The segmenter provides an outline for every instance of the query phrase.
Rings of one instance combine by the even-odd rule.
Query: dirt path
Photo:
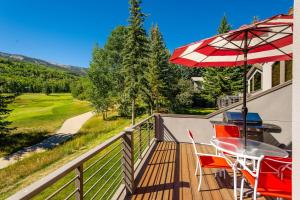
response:
[[[66,120],[58,131],[52,136],[34,145],[23,149],[8,156],[7,156],[0,158],[0,169],[7,167],[7,166],[16,162],[27,156],[28,156],[32,153],[46,150],[47,149],[52,148],[67,140],[79,131],[83,124],[93,116],[95,114],[91,111],[71,118]]]

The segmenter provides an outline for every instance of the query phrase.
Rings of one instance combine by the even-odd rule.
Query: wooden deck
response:
[[[191,144],[170,142],[160,142],[146,165],[143,173],[140,177],[138,181],[135,193],[131,198],[135,200],[140,199],[179,199],[200,199],[207,200],[211,199],[216,200],[224,199],[229,200],[233,199],[233,190],[231,185],[233,182],[232,177],[232,173],[228,172],[226,180],[221,177],[215,177],[216,169],[204,169],[204,175],[200,193],[197,189],[199,177],[194,175],[196,161],[193,152],[193,148]],[[199,151],[209,153],[214,153],[214,151],[211,147],[198,145]]]

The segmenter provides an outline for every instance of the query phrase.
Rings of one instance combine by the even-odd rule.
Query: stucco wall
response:
[[[262,88],[263,91],[270,89],[272,86],[272,66],[273,62],[269,63],[265,63],[262,68],[263,68],[263,73]]]
[[[260,97],[252,97],[252,100],[249,100],[248,103],[249,112],[258,112],[262,118],[264,123],[268,123],[278,125],[283,130],[279,133],[270,133],[271,135],[266,134],[267,136],[271,136],[275,138],[279,143],[283,143],[287,145],[291,142],[292,104],[291,106],[292,94],[292,85],[291,83],[277,89],[273,88],[271,92],[266,94],[260,95]],[[222,120],[224,114],[220,113],[221,114],[207,116],[207,117],[192,116],[182,115],[160,115],[160,124],[159,131],[162,137],[161,139],[168,140],[174,140],[180,142],[189,142],[186,132],[187,129],[190,129],[195,135],[196,141],[201,142],[209,142],[214,133],[213,127],[210,122],[212,120]],[[233,111],[238,111],[241,107],[240,102],[235,106],[231,106],[233,107],[228,110]]]

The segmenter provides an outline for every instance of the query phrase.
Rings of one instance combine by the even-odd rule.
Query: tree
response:
[[[226,95],[230,95],[238,93],[242,88],[242,81],[243,75],[242,77],[243,70],[239,67],[225,68],[227,67],[221,67],[219,68],[209,68],[205,69],[203,76],[204,81],[203,82],[203,86],[204,88],[202,92],[202,96],[203,96],[208,100],[212,102],[216,105],[217,99],[218,97]],[[231,26],[228,22],[226,16],[223,16],[218,31],[219,34],[225,33],[231,30]]]
[[[123,58],[122,53],[124,48],[127,35],[128,31],[126,27],[124,26],[117,26],[111,33],[107,40],[106,44],[105,44],[104,48],[107,53],[107,59],[108,65],[112,68],[113,78],[115,88],[114,89],[117,94],[115,96],[119,97],[122,95],[118,95],[118,94],[123,92],[124,90],[124,78],[123,67],[122,62],[123,64]]]
[[[93,84],[89,87],[91,88],[88,92],[89,96],[97,111],[102,112],[104,120],[106,117],[108,108],[116,104],[120,104],[119,109],[123,109],[123,107],[128,104],[123,102],[124,84],[124,75],[122,61],[123,63],[123,58],[122,53],[124,48],[125,42],[127,35],[127,28],[123,26],[117,26],[111,33],[108,38],[104,48],[100,48],[97,44],[95,48],[94,47],[91,65],[88,75],[89,81],[80,81],[78,86],[72,84],[72,93],[78,97],[82,96],[78,94],[82,89],[86,90],[86,88],[82,88],[82,86],[86,87],[89,83]],[[123,112],[121,115],[123,116]]]
[[[50,85],[47,83],[45,83],[43,87],[43,93],[47,95],[49,95],[52,91]]]
[[[107,61],[107,52],[103,49],[96,45],[96,46],[93,50],[92,63],[91,61],[89,72],[88,70],[88,75],[92,85],[92,90],[91,94],[90,99],[96,110],[97,111],[102,113],[103,117],[104,120],[105,118],[106,120],[108,108],[113,105],[112,97],[113,91],[112,71]]]
[[[88,77],[81,77],[81,78],[77,80],[70,84],[70,89],[73,97],[78,99],[81,100],[89,100],[91,92],[91,90],[92,86],[90,80],[89,81]]]
[[[173,110],[178,111],[190,106],[193,104],[193,100],[192,99],[194,94],[193,93],[193,85],[191,81],[192,80],[180,79],[177,85],[178,89],[177,93],[175,97],[175,102],[173,105]]]
[[[127,95],[131,101],[132,119],[132,124],[135,124],[135,111],[136,101],[140,92],[142,81],[143,83],[143,71],[147,68],[148,48],[148,44],[146,32],[143,26],[145,18],[145,14],[141,11],[141,0],[130,0],[130,13],[128,31],[124,48],[123,55],[123,63],[125,79],[125,95]]]
[[[151,114],[155,108],[158,113],[160,107],[168,104],[167,99],[168,101],[168,95],[170,95],[172,87],[171,84],[174,83],[174,74],[170,65],[168,61],[170,56],[168,51],[163,40],[163,37],[159,29],[158,25],[151,27],[150,35],[149,42],[150,40],[149,65],[146,71],[145,76],[146,83],[142,85],[144,85],[145,102],[149,105]]]
[[[9,125],[12,123],[9,121],[7,121],[8,114],[12,111],[9,108],[8,110],[8,105],[14,100],[14,96],[12,95],[2,94],[2,87],[4,84],[5,83],[0,81],[0,135],[5,134],[7,134],[10,130],[14,129],[9,127]]]

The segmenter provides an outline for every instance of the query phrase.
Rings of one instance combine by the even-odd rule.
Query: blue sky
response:
[[[127,25],[128,11],[128,0],[9,0],[0,0],[0,51],[25,55],[63,64],[68,64],[86,67],[88,66],[91,58],[91,51],[96,42],[103,46],[109,34],[114,27],[118,25]],[[281,13],[286,13],[293,4],[293,0],[177,0],[143,0],[143,11],[149,15],[146,20],[145,27],[148,30],[152,23],[158,23],[168,47],[172,52],[174,48],[194,41],[214,35],[222,17],[225,13],[233,28],[237,28],[252,21],[254,15],[262,19]]]

